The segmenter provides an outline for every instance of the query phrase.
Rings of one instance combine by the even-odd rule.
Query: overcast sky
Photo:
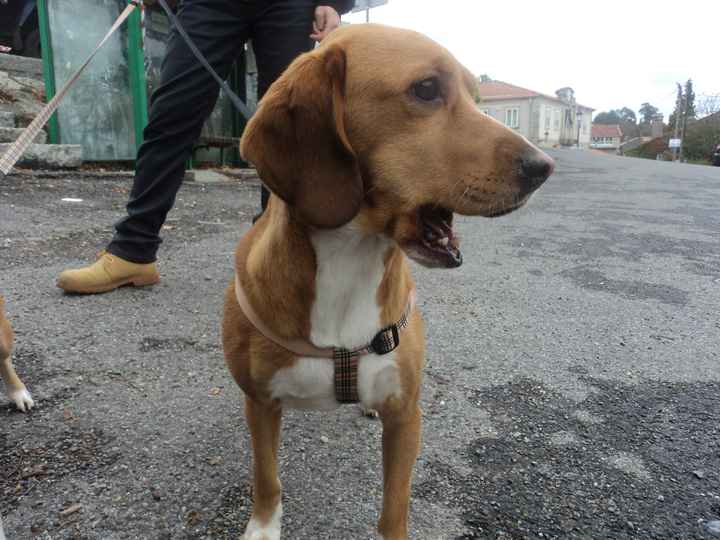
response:
[[[604,0],[600,2],[561,0],[390,0],[387,5],[371,10],[370,21],[409,28],[426,34],[446,47],[475,74],[487,74],[493,78],[552,95],[556,89],[571,85],[579,102],[600,111],[628,106],[637,113],[642,103],[646,101],[659,108],[667,120],[674,107],[676,93],[675,82],[692,78],[696,94],[720,94],[720,0],[685,0],[673,2],[661,0]],[[351,22],[364,22],[364,12],[344,17]]]

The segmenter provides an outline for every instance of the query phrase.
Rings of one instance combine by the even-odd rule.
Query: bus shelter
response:
[[[146,7],[142,11],[137,9],[104,46],[66,96],[48,126],[50,143],[82,145],[84,161],[117,161],[134,160],[147,123],[149,96],[159,83],[161,65],[171,24],[160,8]],[[56,91],[81,64],[105,34],[127,4],[126,0],[38,0],[38,9],[47,100],[51,99]],[[223,93],[204,128],[195,157],[203,161],[238,161],[237,142],[246,122],[233,108],[229,99]],[[234,68],[229,84],[245,100],[246,59],[242,58]]]

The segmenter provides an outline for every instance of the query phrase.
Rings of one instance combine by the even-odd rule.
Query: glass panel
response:
[[[170,23],[166,15],[162,12],[154,8],[146,8],[145,13],[144,53],[145,57],[145,71],[148,95],[148,101],[154,90],[159,86],[162,62],[166,51],[166,45],[170,30]]]
[[[133,126],[132,94],[130,88],[127,48],[127,22],[113,35],[90,64],[60,105],[57,111],[61,143],[82,145],[84,160],[119,160],[135,158],[135,140]],[[127,4],[127,0],[47,0],[56,85],[58,89],[79,66],[101,39]]]

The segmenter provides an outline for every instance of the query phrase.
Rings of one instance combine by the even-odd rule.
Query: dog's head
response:
[[[242,155],[257,167],[260,177],[275,194],[285,201],[300,220],[319,228],[335,228],[350,222],[368,232],[384,233],[394,238],[410,257],[427,266],[457,267],[461,262],[458,243],[452,231],[453,213],[491,217],[504,215],[522,206],[553,171],[553,161],[521,136],[479,111],[475,103],[475,79],[448,51],[419,33],[376,25],[358,25],[338,29],[315,50],[298,58],[268,91],[246,130],[241,143]]]

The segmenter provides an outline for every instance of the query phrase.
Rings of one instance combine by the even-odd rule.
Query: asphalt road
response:
[[[720,169],[567,151],[556,151],[557,172],[526,209],[500,219],[460,218],[465,264],[455,271],[416,270],[421,307],[429,323],[428,362],[423,392],[424,442],[416,473],[411,518],[413,539],[534,538],[716,538],[720,528],[720,476]],[[232,251],[258,205],[257,185],[185,185],[168,222],[160,264],[163,281],[156,287],[89,297],[63,296],[53,282],[63,268],[84,263],[103,247],[128,195],[129,181],[12,177],[0,182],[0,289],[17,332],[15,364],[39,404],[29,416],[0,406],[0,509],[8,538],[237,538],[248,519],[250,454],[239,392],[224,367],[218,334],[223,290],[232,275]],[[380,425],[349,405],[332,414],[286,412],[281,450],[285,539],[372,539],[380,502]]]

